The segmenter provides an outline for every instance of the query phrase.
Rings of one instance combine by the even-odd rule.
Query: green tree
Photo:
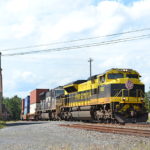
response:
[[[149,91],[145,93],[145,103],[148,110],[150,113],[150,91]]]
[[[20,119],[21,107],[21,97],[20,99],[17,95],[11,98],[4,98],[3,100],[3,104],[5,104],[5,106],[9,112],[10,114],[10,119],[15,120],[19,120]]]

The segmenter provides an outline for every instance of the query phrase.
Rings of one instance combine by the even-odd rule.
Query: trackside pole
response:
[[[93,59],[91,58],[90,57],[88,61],[90,64],[90,79],[92,75],[92,63]]]
[[[1,61],[1,51],[0,54],[0,121],[2,118],[2,100],[3,98],[2,99],[3,94],[2,81],[2,74]]]

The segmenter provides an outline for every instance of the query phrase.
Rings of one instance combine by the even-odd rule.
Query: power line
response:
[[[12,56],[21,55],[32,54],[37,53],[48,52],[59,51],[70,50],[83,48],[90,47],[99,46],[113,44],[118,43],[131,41],[136,40],[148,38],[150,38],[150,34],[144,34],[144,35],[129,37],[130,38],[125,38],[113,40],[110,40],[101,42],[88,44],[78,45],[71,46],[65,47],[54,48],[41,50],[31,51],[16,53],[6,54],[1,55],[3,56]]]
[[[130,31],[117,33],[113,34],[106,35],[104,36],[100,36],[92,37],[84,38],[73,40],[68,41],[56,42],[46,44],[34,45],[27,46],[23,47],[18,47],[14,48],[4,49],[0,50],[1,51],[11,51],[25,49],[34,48],[47,46],[51,45],[62,44],[76,42],[80,41],[84,41],[89,40],[102,38],[107,37],[111,37],[121,35],[132,33],[136,33],[150,30],[150,28],[145,28],[141,29],[135,30]]]

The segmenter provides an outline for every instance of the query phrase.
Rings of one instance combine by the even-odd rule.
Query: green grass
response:
[[[6,122],[4,121],[0,121],[0,129],[5,127]]]

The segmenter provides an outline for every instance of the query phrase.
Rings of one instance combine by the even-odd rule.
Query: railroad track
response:
[[[108,124],[100,123],[96,123],[97,125],[101,125],[105,126],[105,125],[109,126],[113,126],[124,127],[137,127],[150,128],[150,124],[142,123],[127,123],[123,125],[117,124],[110,124],[112,123]]]
[[[101,125],[106,126],[104,125],[111,126],[116,126],[120,127],[118,126],[122,127],[120,126],[125,127],[137,127],[150,128],[150,122],[136,123],[127,123],[123,124],[115,123],[100,123],[96,121],[86,122],[85,120],[84,123],[90,124]]]
[[[129,135],[140,136],[150,138],[150,130],[137,129],[129,128],[114,127],[102,126],[95,125],[79,124],[70,124],[66,125],[62,124],[59,126],[62,126],[72,128],[85,129],[83,130],[96,131],[105,133],[109,133],[120,134]]]
[[[131,123],[127,123],[126,125],[125,123],[125,126],[129,126],[138,127],[150,128],[150,124],[148,123],[142,123],[144,124],[140,123],[134,123],[136,124]]]

